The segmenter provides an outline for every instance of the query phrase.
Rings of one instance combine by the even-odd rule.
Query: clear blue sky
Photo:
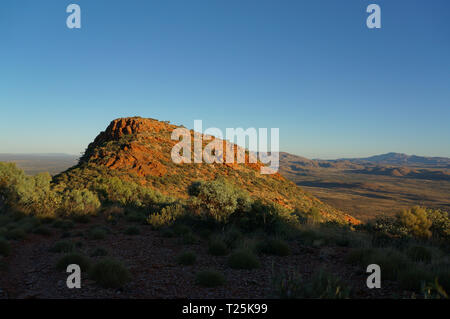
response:
[[[194,119],[202,119],[205,127],[279,127],[281,150],[313,158],[329,158],[363,156],[393,151],[419,155],[450,156],[450,0],[369,1],[361,0],[330,1],[202,0],[115,1],[91,0],[1,0],[0,5],[0,153],[59,152],[79,154],[113,118],[137,115],[165,120],[192,128]],[[71,3],[80,4],[82,11],[82,29],[73,31],[66,27],[66,6]],[[371,3],[380,4],[382,11],[382,28],[377,30],[366,28],[366,6]]]

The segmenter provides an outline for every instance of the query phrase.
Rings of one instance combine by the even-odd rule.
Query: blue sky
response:
[[[194,119],[203,119],[203,127],[279,127],[281,150],[313,158],[330,158],[364,156],[392,151],[431,156],[450,156],[450,2],[446,0],[371,1],[357,0],[335,1],[199,0],[131,1],[75,0],[1,0],[0,5],[0,153],[61,152],[79,154],[113,118],[136,115],[166,120],[192,128]],[[73,31],[66,27],[66,8],[71,2],[80,5],[82,12],[82,29]],[[371,3],[379,4],[382,11],[382,29],[366,28],[366,6]]]

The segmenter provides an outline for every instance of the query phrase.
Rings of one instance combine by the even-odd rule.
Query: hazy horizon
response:
[[[371,154],[363,156],[353,157],[346,157],[326,158],[308,157],[301,154],[296,154],[280,150],[280,153],[288,153],[293,155],[307,158],[313,160],[334,160],[345,159],[362,158],[366,158],[378,155],[383,155],[391,153],[400,154],[410,156],[429,157],[446,158],[450,158],[445,156],[426,156],[418,154],[408,154],[396,152],[390,152],[375,154]],[[0,156],[5,156],[9,155],[14,156],[63,156],[80,157],[82,154],[61,153],[55,152],[57,153],[0,153]]]

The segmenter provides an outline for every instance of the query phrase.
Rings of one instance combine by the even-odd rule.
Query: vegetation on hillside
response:
[[[383,280],[392,281],[395,292],[407,292],[409,297],[444,298],[450,289],[450,217],[447,211],[418,207],[402,210],[394,217],[381,217],[368,224],[359,224],[349,216],[321,202],[279,176],[264,176],[248,165],[233,167],[221,164],[207,165],[176,165],[166,158],[170,152],[168,124],[150,121],[133,122],[130,134],[122,134],[123,128],[106,129],[88,148],[79,165],[53,178],[48,174],[28,176],[13,164],[0,163],[0,265],[4,264],[3,259],[14,254],[14,244],[31,235],[52,237],[56,233],[61,237],[46,250],[50,255],[62,254],[56,264],[56,269],[63,270],[67,264],[76,262],[89,271],[89,275],[100,287],[117,289],[132,281],[133,274],[122,261],[109,258],[93,261],[101,256],[114,256],[114,250],[99,248],[82,251],[83,242],[93,243],[112,240],[110,226],[120,225],[120,233],[131,241],[144,233],[156,231],[163,237],[174,238],[181,247],[204,246],[205,255],[198,255],[189,249],[182,248],[182,253],[172,259],[176,267],[193,267],[202,259],[214,259],[218,269],[196,269],[193,283],[201,287],[219,287],[228,283],[224,269],[237,273],[259,271],[267,266],[267,260],[288,258],[303,251],[326,252],[327,247],[345,253],[346,267],[364,271],[369,264],[381,265]],[[308,277],[295,272],[286,273],[273,268],[271,296],[282,298],[347,298],[355,296],[354,288],[342,274],[331,269],[335,261],[323,256],[323,269]],[[146,151],[156,160],[145,167],[138,166],[148,160]],[[140,125],[152,125],[156,131],[139,131]]]

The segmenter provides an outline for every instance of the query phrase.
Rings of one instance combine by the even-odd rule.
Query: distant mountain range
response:
[[[444,157],[426,157],[414,155],[406,155],[408,154],[389,152],[391,153],[382,154],[364,158],[342,158],[335,161],[348,161],[354,163],[361,163],[368,162],[372,163],[388,165],[411,166],[417,166],[422,167],[426,166],[433,167],[441,167],[450,168],[450,158]]]
[[[336,169],[345,170],[349,173],[354,173],[400,177],[434,180],[450,180],[450,158],[440,157],[426,157],[396,153],[390,153],[363,158],[345,158],[334,160],[313,160],[287,153],[282,152],[280,155],[280,171],[282,175],[289,176],[293,174],[308,175],[312,170],[323,169]]]

